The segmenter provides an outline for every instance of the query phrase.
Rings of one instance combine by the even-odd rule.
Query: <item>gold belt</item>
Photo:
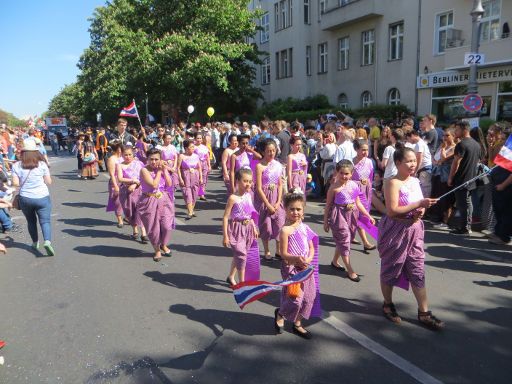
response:
[[[353,203],[349,203],[351,204],[335,204],[336,206],[347,209],[348,210],[353,210],[355,208],[355,204]]]
[[[195,168],[189,168],[189,171],[193,173],[197,171],[196,170]]]
[[[299,174],[299,175],[303,175],[304,173],[304,171],[302,170],[293,170],[292,173]]]
[[[272,191],[276,188],[276,184],[272,183],[268,184],[268,188],[271,192]]]
[[[152,193],[145,193],[146,196],[150,197],[154,197],[158,199],[160,199],[163,195],[163,193],[159,191],[160,192]]]
[[[236,222],[238,222],[245,226],[246,225],[248,225],[251,221],[251,219],[238,220],[236,219],[231,221]]]

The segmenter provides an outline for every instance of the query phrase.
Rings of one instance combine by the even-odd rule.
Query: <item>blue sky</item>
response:
[[[74,82],[78,73],[76,65],[83,50],[89,46],[90,38],[88,31],[89,24],[88,20],[92,15],[96,7],[104,5],[105,0],[0,0],[0,109],[10,112],[20,118],[29,115],[40,114],[47,110],[48,104],[64,85]]]

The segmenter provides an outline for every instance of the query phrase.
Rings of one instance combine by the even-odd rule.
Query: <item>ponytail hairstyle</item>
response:
[[[303,139],[300,136],[292,135],[289,141],[290,146],[291,145],[294,145],[297,141],[301,141]]]
[[[109,142],[109,145],[112,151],[113,152],[117,152],[122,146],[122,142],[118,139],[114,139]]]
[[[399,149],[399,147],[397,146],[395,147],[396,149],[393,155],[393,159],[396,165],[397,162],[401,162],[404,160],[406,153],[410,152],[414,154],[415,154],[414,150],[408,147],[406,147],[402,144]]]
[[[286,208],[292,203],[298,201],[302,202],[304,205],[305,201],[305,197],[304,193],[300,188],[296,187],[292,189],[288,192],[288,193],[284,195],[283,200],[284,207]]]
[[[349,169],[352,174],[353,168],[353,164],[350,160],[344,159],[345,160],[340,160],[336,165],[336,171],[338,171],[343,168],[345,168]]]
[[[240,181],[242,179],[243,175],[251,175],[252,177],[252,170],[248,167],[243,167],[236,171],[235,175],[235,179],[236,181]]]
[[[184,149],[188,149],[186,148],[190,147],[190,145],[194,144],[193,140],[188,139],[184,140],[182,145]]]

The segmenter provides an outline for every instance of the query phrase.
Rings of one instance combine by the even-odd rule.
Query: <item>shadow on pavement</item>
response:
[[[78,246],[73,249],[79,253],[109,257],[142,257],[149,258],[152,256],[152,252],[144,252],[140,250],[126,247],[100,245],[94,246]]]
[[[187,253],[194,255],[212,256],[229,257],[233,257],[230,249],[219,246],[205,245],[201,245],[195,244],[191,245],[175,244],[171,244],[171,249],[178,252]]]
[[[168,286],[180,289],[186,289],[191,290],[221,293],[231,293],[232,291],[225,289],[221,289],[214,287],[219,285],[224,282],[211,278],[211,277],[195,275],[183,273],[162,273],[158,271],[149,271],[144,273],[145,276],[149,277],[154,281],[162,284]],[[227,283],[223,284],[227,286]]]
[[[132,241],[129,236],[118,232],[101,230],[87,229],[82,230],[68,229],[64,229],[61,231],[70,235],[70,236],[77,237],[103,238],[116,238],[124,240],[128,240]]]
[[[83,217],[85,218],[64,219],[60,219],[57,221],[60,221],[64,223],[64,224],[85,227],[90,227],[105,226],[116,227],[116,223],[112,221],[100,219],[90,218]]]
[[[105,208],[105,204],[101,204],[88,202],[65,202],[61,205],[72,207],[83,208]]]

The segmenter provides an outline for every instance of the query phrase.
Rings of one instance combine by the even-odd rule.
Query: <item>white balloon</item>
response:
[[[194,112],[194,107],[193,105],[189,105],[187,109],[188,113],[190,114]]]

